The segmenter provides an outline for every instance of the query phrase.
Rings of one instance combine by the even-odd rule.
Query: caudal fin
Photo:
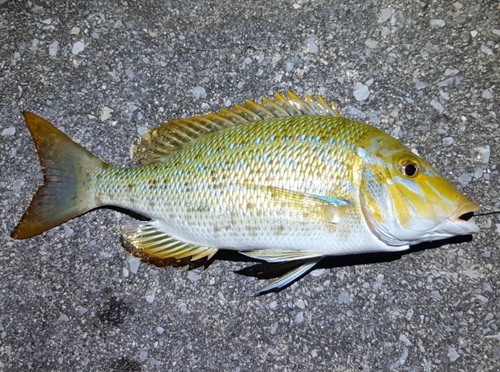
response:
[[[28,209],[11,235],[12,238],[19,239],[29,238],[35,236],[87,211],[97,207],[89,189],[93,177],[100,169],[109,166],[76,143],[46,120],[30,112],[23,112],[26,122],[36,146],[44,174],[44,183],[35,194]]]

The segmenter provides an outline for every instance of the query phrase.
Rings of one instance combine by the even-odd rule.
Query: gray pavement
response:
[[[14,241],[9,236],[42,180],[35,149],[20,113],[27,109],[47,118],[84,146],[114,165],[131,166],[130,146],[145,130],[170,118],[199,114],[276,92],[319,93],[337,103],[346,116],[365,120],[396,136],[436,166],[486,212],[500,209],[500,128],[500,7],[497,1],[300,1],[110,1],[0,1],[0,191],[2,196],[0,252],[0,371],[497,371],[500,364],[500,215],[476,216],[481,232],[470,241],[452,243],[399,256],[335,259],[281,292],[253,298],[252,294],[267,282],[233,273],[251,263],[222,256],[207,269],[160,268],[139,262],[120,246],[120,228],[133,218],[109,209],[94,211],[30,240]]]

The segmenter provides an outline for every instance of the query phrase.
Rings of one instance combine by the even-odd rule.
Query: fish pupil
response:
[[[414,164],[410,163],[411,164],[406,164],[404,167],[404,171],[405,175],[410,177],[414,176],[417,172],[417,168]]]

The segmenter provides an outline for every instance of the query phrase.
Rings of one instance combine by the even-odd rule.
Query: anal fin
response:
[[[216,248],[206,247],[180,241],[158,228],[157,221],[142,222],[124,227],[122,231],[124,236],[124,244],[125,248],[135,255],[150,261],[161,260],[165,265],[169,262],[174,266],[185,264],[202,259],[209,260],[219,250]]]

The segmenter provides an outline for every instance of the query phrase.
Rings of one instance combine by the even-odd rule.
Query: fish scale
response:
[[[387,134],[369,125],[342,117],[335,106],[327,104],[323,98],[299,97],[290,92],[285,96],[278,94],[273,101],[265,97],[260,105],[251,101],[222,112],[169,121],[146,133],[134,149],[135,157],[142,165],[125,170],[106,164],[75,143],[45,120],[31,113],[25,113],[26,121],[35,141],[46,178],[12,236],[16,238],[31,237],[98,206],[115,206],[131,210],[150,218],[123,228],[125,247],[142,258],[172,259],[171,263],[178,263],[190,256],[192,260],[209,259],[221,248],[239,251],[253,258],[271,262],[297,262],[297,267],[265,288],[260,293],[282,288],[307,272],[324,256],[403,250],[416,243],[476,232],[478,227],[461,216],[477,209],[477,205],[471,202],[429,164]]]

